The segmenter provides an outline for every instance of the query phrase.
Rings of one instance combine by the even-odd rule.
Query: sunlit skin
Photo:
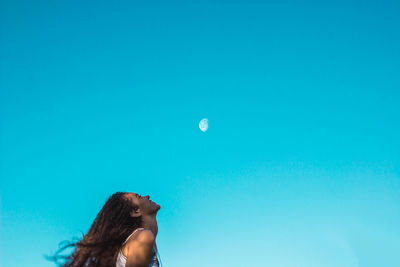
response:
[[[142,223],[141,227],[146,229],[145,230],[141,230],[132,235],[121,249],[123,254],[127,257],[126,267],[147,267],[151,260],[153,253],[153,249],[158,231],[158,227],[156,217],[157,213],[161,206],[152,201],[148,195],[144,196],[134,193],[128,193],[123,196],[134,204],[139,207],[137,210],[132,211],[130,215],[133,217],[142,217]]]

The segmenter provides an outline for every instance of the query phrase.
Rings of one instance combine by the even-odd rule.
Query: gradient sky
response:
[[[0,266],[55,266],[42,256],[56,251],[60,241],[70,239],[87,230],[108,196],[117,191],[130,191],[147,194],[160,204],[158,245],[164,267],[260,266],[264,267],[400,266],[400,4],[396,1],[132,1],[40,1],[0,0],[0,195],[1,201]],[[198,129],[201,118],[209,118],[209,130],[204,133]]]

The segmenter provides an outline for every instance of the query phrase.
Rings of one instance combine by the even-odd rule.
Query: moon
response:
[[[201,131],[206,132],[208,129],[208,120],[209,119],[205,118],[201,120],[199,124],[199,127]]]

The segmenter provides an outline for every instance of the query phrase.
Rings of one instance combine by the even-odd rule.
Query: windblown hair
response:
[[[57,263],[61,260],[65,260],[61,265],[64,267],[106,267],[115,266],[118,252],[123,243],[134,230],[141,226],[141,218],[134,218],[130,216],[130,212],[139,208],[123,196],[125,192],[117,192],[108,199],[96,217],[89,230],[79,242],[71,242],[61,247],[51,259]],[[60,255],[60,253],[66,249],[71,247],[76,247],[70,256]]]

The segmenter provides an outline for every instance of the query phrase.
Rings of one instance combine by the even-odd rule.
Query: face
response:
[[[156,203],[152,201],[148,195],[146,196],[142,196],[136,193],[128,193],[124,196],[128,199],[134,204],[139,207],[140,216],[141,215],[151,215],[157,213],[158,211],[161,207]]]

